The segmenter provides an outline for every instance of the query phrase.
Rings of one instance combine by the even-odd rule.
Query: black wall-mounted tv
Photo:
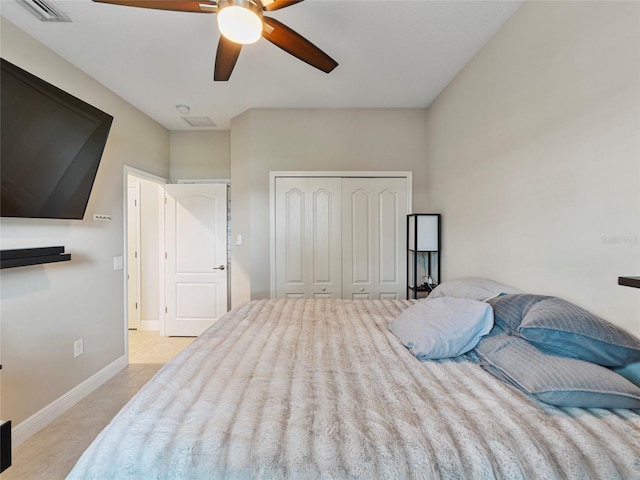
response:
[[[83,218],[111,126],[113,117],[16,66],[1,58],[0,90],[1,94],[0,206],[0,217],[10,217],[76,219]]]

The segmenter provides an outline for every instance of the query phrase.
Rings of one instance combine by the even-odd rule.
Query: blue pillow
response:
[[[532,306],[538,302],[553,297],[528,294],[506,294],[487,300],[492,307],[494,312],[494,318],[496,325],[500,326],[505,332],[512,334],[520,324],[523,318]]]
[[[580,307],[560,298],[550,297],[532,304],[525,314],[516,330],[519,335],[546,350],[559,354],[610,367],[622,366],[640,361],[640,340],[629,333]]]
[[[437,359],[454,357],[465,353],[474,348],[481,336],[486,335],[493,326],[493,315],[491,307],[486,303],[474,300],[446,297],[429,300],[422,300],[403,311],[400,315],[390,322],[388,327],[419,360]]]
[[[544,352],[517,336],[503,334],[482,338],[475,350],[481,360],[481,366],[495,376],[546,403],[564,407],[604,408],[640,408],[640,388],[611,370],[602,366],[576,359],[558,356]]]
[[[631,382],[640,387],[640,363],[633,363],[621,368],[616,368],[612,370],[622,376]]]
[[[540,348],[556,354],[567,356],[610,367],[623,366],[627,364],[640,361],[640,340],[629,333],[580,307],[560,298],[549,296],[526,294],[502,295],[487,302],[493,306],[495,323],[508,333],[518,335],[528,340]]]

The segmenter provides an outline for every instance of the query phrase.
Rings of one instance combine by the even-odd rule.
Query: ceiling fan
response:
[[[141,0],[92,0],[99,3],[155,9],[199,13],[217,13],[218,24],[221,34],[215,60],[214,81],[227,81],[230,77],[243,45],[253,43],[262,37],[292,55],[312,66],[327,73],[332,71],[338,63],[309,41],[293,30],[273,18],[263,15],[263,11],[269,12],[281,9],[302,2],[302,0]]]

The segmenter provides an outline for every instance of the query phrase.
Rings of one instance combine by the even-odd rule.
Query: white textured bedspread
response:
[[[483,371],[469,356],[443,361],[419,362],[387,328],[387,323],[409,305],[410,301],[286,300],[260,300],[232,310],[166,366],[127,404],[82,456],[68,478],[73,479],[311,479],[592,479],[640,479],[640,411],[560,408],[540,403]]]

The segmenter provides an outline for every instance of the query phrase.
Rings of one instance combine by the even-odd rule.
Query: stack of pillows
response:
[[[566,407],[607,408],[640,408],[640,340],[627,332],[567,301],[556,297],[524,294],[515,289],[484,279],[459,279],[439,285],[425,301],[420,301],[403,312],[389,324],[390,330],[421,360],[452,357],[474,349],[480,360],[480,365],[488,372],[546,403]]]

